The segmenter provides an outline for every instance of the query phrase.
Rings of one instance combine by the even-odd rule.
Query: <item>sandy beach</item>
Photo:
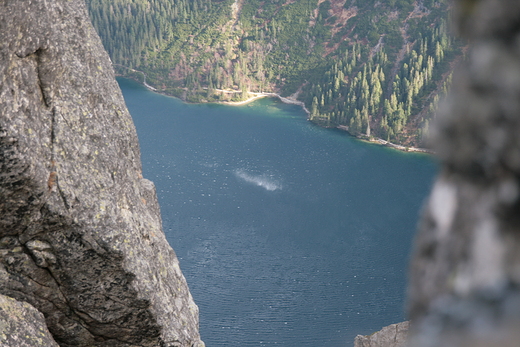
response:
[[[216,103],[234,106],[239,106],[244,105],[261,98],[268,97],[272,97],[277,98],[281,101],[287,104],[291,104],[301,106],[308,116],[310,113],[303,102],[290,97],[283,97],[276,93],[269,93],[251,92],[247,93],[252,96],[245,100],[236,102],[230,101],[222,101]],[[220,92],[229,93],[242,93],[238,91],[222,90],[217,89],[216,91]]]

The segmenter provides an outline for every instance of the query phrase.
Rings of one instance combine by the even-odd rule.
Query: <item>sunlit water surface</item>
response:
[[[272,99],[263,99],[247,106],[191,105],[149,91],[133,82],[121,79],[120,84],[139,135],[145,176],[155,182],[161,206],[164,230],[181,263],[181,267],[200,310],[200,329],[207,346],[248,346],[321,347],[352,346],[355,334],[368,334],[384,326],[403,320],[407,264],[418,214],[436,169],[435,163],[426,155],[403,153],[354,140],[341,131],[319,128],[309,123],[300,107],[284,104]]]

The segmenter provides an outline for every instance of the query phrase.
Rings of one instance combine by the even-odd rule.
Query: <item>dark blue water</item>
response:
[[[368,334],[386,325],[404,320],[404,301],[408,258],[418,214],[437,167],[427,155],[404,153],[357,141],[340,131],[319,128],[307,122],[301,108],[265,99],[246,106],[234,107],[219,105],[187,105],[175,99],[155,94],[128,80],[119,80],[139,134],[145,176],[155,182],[162,210],[164,230],[180,261],[194,298],[200,309],[200,326],[202,336],[208,346],[248,346],[321,347],[352,346],[355,334]]]

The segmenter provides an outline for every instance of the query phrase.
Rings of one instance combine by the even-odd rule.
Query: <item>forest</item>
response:
[[[190,102],[240,101],[248,98],[250,92],[273,92],[303,101],[310,112],[309,119],[320,126],[346,128],[352,135],[370,138],[376,137],[406,146],[420,147],[440,99],[449,87],[453,68],[463,57],[464,45],[450,34],[449,21],[450,8],[448,0],[146,0],[87,0],[90,15],[118,74],[141,81],[146,75],[146,83],[162,93],[175,96]]]

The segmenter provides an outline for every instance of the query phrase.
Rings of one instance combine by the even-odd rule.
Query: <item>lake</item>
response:
[[[195,301],[199,305],[201,335],[207,346],[248,346],[321,347],[352,346],[356,334],[370,334],[384,326],[405,320],[404,306],[408,259],[419,212],[436,172],[436,164],[429,155],[405,153],[355,140],[342,131],[316,127],[306,120],[306,114],[297,106],[284,104],[274,99],[262,99],[241,107],[211,104],[193,105],[151,92],[133,81],[118,79],[135,124],[141,145],[144,176],[156,184],[166,236],[177,255]]]

